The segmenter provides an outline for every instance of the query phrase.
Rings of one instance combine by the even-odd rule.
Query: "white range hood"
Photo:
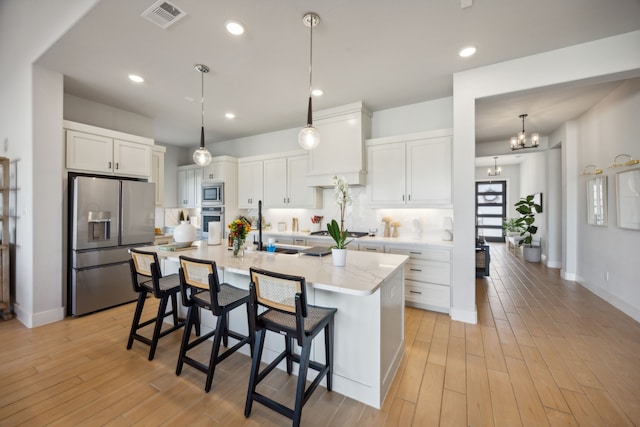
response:
[[[309,153],[309,172],[307,176],[307,185],[315,187],[333,187],[332,180],[333,176],[343,176],[351,186],[366,185],[366,157],[365,140],[370,138],[371,128],[371,112],[360,101],[355,103],[329,109],[314,112],[314,126],[318,129],[320,136],[320,145]]]

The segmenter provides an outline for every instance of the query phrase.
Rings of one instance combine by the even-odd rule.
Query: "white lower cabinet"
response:
[[[444,248],[427,248],[389,245],[385,245],[385,252],[410,256],[405,266],[405,301],[407,305],[445,313],[449,313],[451,304],[451,292],[450,288],[451,280],[451,250]]]

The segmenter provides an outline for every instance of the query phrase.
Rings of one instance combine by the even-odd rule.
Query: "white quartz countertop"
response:
[[[246,250],[244,256],[234,257],[231,251],[225,245],[209,246],[202,240],[199,245],[193,249],[173,252],[157,250],[157,246],[144,247],[139,249],[157,251],[159,257],[177,260],[180,255],[207,260],[214,260],[218,268],[230,272],[249,276],[249,267],[255,267],[267,270],[305,277],[308,285],[314,288],[339,293],[364,296],[374,294],[386,278],[398,268],[402,268],[408,257],[403,255],[354,251],[348,251],[346,267],[333,267],[331,254],[322,257],[296,254],[271,253]]]

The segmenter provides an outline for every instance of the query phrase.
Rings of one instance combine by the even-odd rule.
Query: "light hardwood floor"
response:
[[[491,277],[476,281],[479,324],[471,325],[450,320],[447,315],[409,308],[406,312],[406,352],[383,408],[379,411],[319,387],[303,410],[302,426],[598,426],[640,426],[640,325],[576,283],[560,280],[559,271],[523,262],[499,244],[491,246]],[[256,403],[248,420],[243,415],[250,359],[237,353],[218,367],[211,392],[204,393],[204,375],[186,365],[180,378],[174,372],[181,331],[162,339],[154,361],[147,361],[148,347],[136,342],[129,352],[125,347],[134,305],[130,304],[110,310],[29,330],[15,320],[0,322],[0,426],[185,425],[232,426],[287,426],[290,421]],[[277,396],[289,404],[296,384],[283,372],[277,372],[265,383],[263,391]]]

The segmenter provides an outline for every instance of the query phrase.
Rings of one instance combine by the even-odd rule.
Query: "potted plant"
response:
[[[348,185],[345,179],[334,176],[333,180],[335,191],[336,202],[339,206],[340,218],[340,225],[334,218],[327,225],[328,234],[333,238],[335,244],[332,248],[332,257],[334,266],[344,266],[346,263],[346,247],[352,240],[347,240],[348,232],[344,227],[344,217],[346,206],[351,203],[351,193]]]
[[[538,227],[534,225],[535,221],[535,214],[542,211],[542,207],[538,204],[534,202],[534,195],[528,195],[516,203],[515,204],[516,211],[523,215],[516,220],[523,230],[519,234],[524,238],[519,241],[519,245],[523,246],[523,256],[526,261],[535,262],[540,262],[541,256],[541,247],[533,245],[533,236],[537,233]]]
[[[507,236],[521,235],[519,234],[524,230],[520,218],[505,218],[502,223],[503,230]]]

